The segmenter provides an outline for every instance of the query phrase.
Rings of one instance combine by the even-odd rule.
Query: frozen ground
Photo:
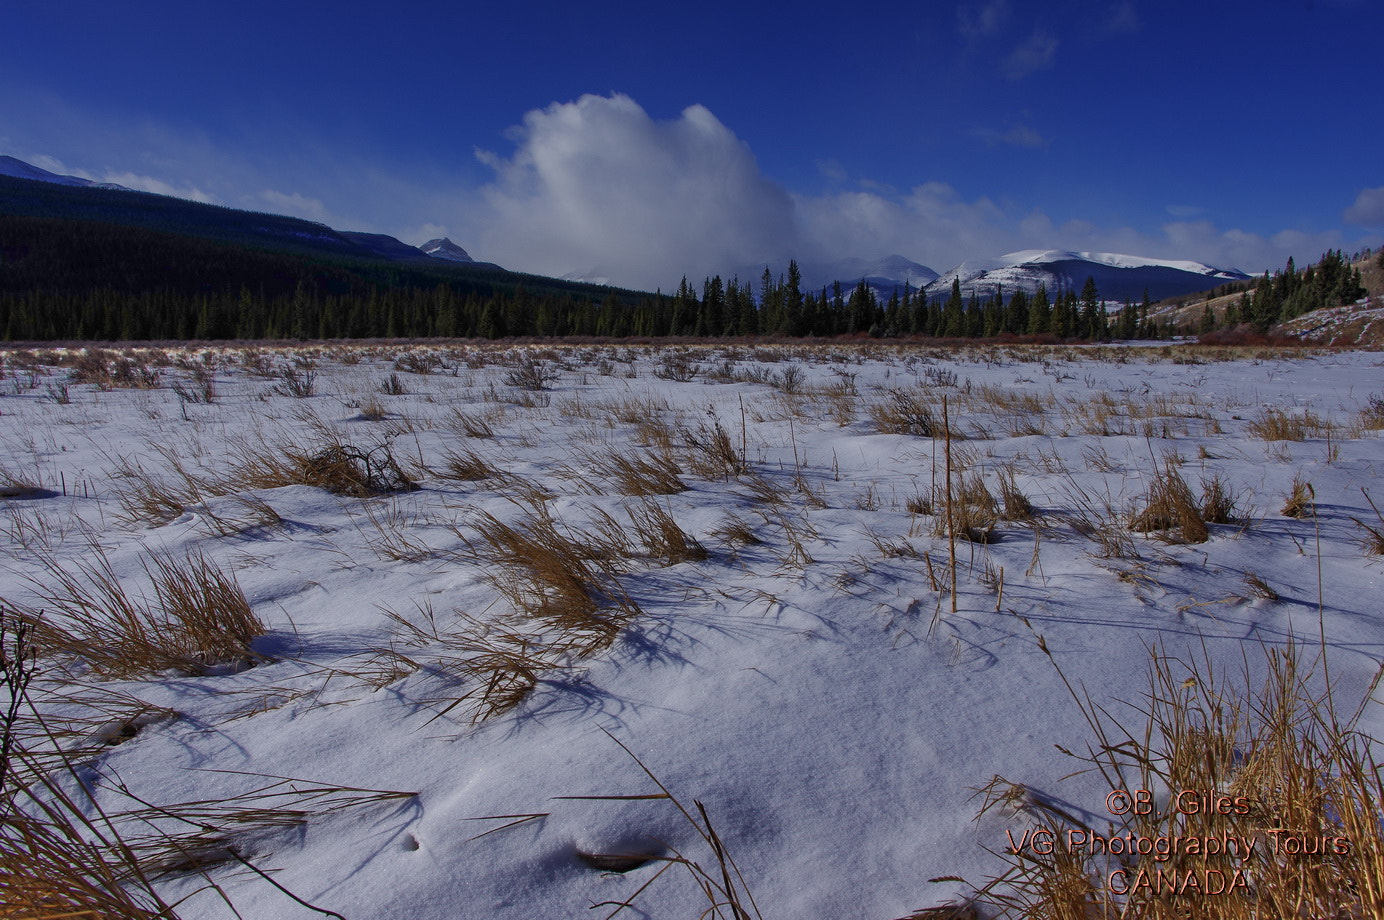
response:
[[[199,554],[236,580],[268,631],[253,641],[254,662],[106,679],[79,660],[47,659],[36,697],[103,807],[127,811],[131,793],[161,808],[199,800],[222,803],[201,829],[206,871],[247,918],[319,917],[223,854],[228,846],[301,898],[354,920],[605,917],[668,864],[657,860],[619,874],[588,866],[579,853],[677,853],[714,868],[711,850],[668,799],[626,797],[659,792],[634,756],[690,809],[702,802],[766,918],[890,920],[968,893],[951,875],[979,881],[999,869],[1007,818],[994,811],[976,821],[976,790],[997,774],[1098,816],[1104,792],[1054,745],[1081,749],[1090,736],[1053,663],[1115,713],[1142,693],[1152,646],[1235,669],[1290,638],[1327,638],[1339,694],[1353,710],[1380,664],[1383,562],[1362,549],[1360,520],[1381,526],[1365,495],[1383,506],[1384,359],[1377,353],[1234,354],[1176,349],[823,348],[407,348],[136,354],[137,365],[70,382],[72,355],[9,353],[0,406],[1,595],[11,607],[52,611],[60,577],[108,567],[128,595],[152,602],[150,560]],[[1174,469],[1199,499],[1215,480],[1236,505],[1202,542],[1134,530],[1155,473]],[[255,477],[256,460],[359,458],[417,480],[418,489],[364,497]],[[564,546],[597,611],[582,619],[561,616],[566,589],[530,569],[514,534]],[[620,916],[695,919],[708,906],[690,871],[674,864]],[[970,526],[988,542],[957,541],[955,613],[949,587],[942,397],[953,426],[954,491],[978,503]],[[204,875],[173,870],[158,883],[186,919],[230,916]],[[301,782],[267,803],[248,796],[284,777],[327,786],[417,793],[378,801],[338,789],[339,809],[309,800]],[[1296,478],[1316,497],[1297,517],[1283,513]],[[1378,738],[1384,722],[1371,704],[1361,725]]]

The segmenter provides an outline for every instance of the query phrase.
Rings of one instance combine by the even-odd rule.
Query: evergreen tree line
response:
[[[995,294],[965,299],[957,283],[946,300],[930,300],[907,285],[883,300],[863,280],[847,291],[839,282],[818,292],[804,291],[796,261],[778,279],[766,268],[757,285],[715,277],[704,279],[699,293],[684,279],[675,294],[645,294],[507,273],[295,254],[98,221],[0,214],[0,337],[7,341],[73,340],[270,339],[581,336],[614,337],[818,336],[939,337],[1047,336],[1080,340],[1156,337],[1167,332],[1148,320],[1148,302],[1108,318],[1092,279],[1080,292]]]
[[[1236,301],[1232,301],[1218,320],[1207,307],[1201,319],[1201,332],[1247,324],[1262,333],[1276,325],[1315,310],[1354,303],[1365,294],[1360,270],[1351,266],[1340,249],[1326,252],[1318,263],[1298,272],[1291,256],[1284,269],[1270,276],[1267,271],[1254,284],[1253,289],[1244,291]]]

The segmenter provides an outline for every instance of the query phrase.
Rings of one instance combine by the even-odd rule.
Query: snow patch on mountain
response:
[[[442,238],[429,240],[418,248],[426,254],[432,257],[449,261],[470,263],[475,261],[463,248],[456,244],[448,238]]]

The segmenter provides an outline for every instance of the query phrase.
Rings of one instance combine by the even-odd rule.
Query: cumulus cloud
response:
[[[1384,227],[1384,186],[1361,190],[1353,204],[1343,212],[1343,219],[1349,224],[1365,227]]]
[[[545,274],[601,277],[623,286],[670,290],[684,274],[691,280],[785,263],[790,256],[806,264],[849,257],[875,258],[898,253],[943,271],[966,259],[990,257],[1025,249],[1091,250],[1193,260],[1254,272],[1280,267],[1291,254],[1300,261],[1344,244],[1340,232],[1260,234],[1218,227],[1190,207],[1169,207],[1170,221],[1152,229],[1100,226],[1081,220],[1055,220],[1042,209],[962,193],[944,182],[927,182],[901,190],[848,177],[838,163],[818,163],[820,169],[848,189],[818,195],[792,194],[762,174],[748,147],[703,106],[691,106],[674,119],[656,120],[627,96],[589,96],[529,113],[514,134],[516,148],[509,156],[478,152],[495,171],[494,180],[481,191],[484,206],[450,227],[475,255],[513,268]],[[1019,130],[994,134],[993,142],[1031,144],[1038,140]]]
[[[1017,81],[1051,66],[1055,58],[1059,43],[1055,35],[1045,29],[1037,29],[1027,39],[1006,57],[1002,69],[1007,78]]]
[[[491,211],[481,247],[490,259],[550,274],[597,274],[630,285],[666,288],[677,282],[674,271],[697,277],[747,262],[777,260],[796,249],[794,203],[786,191],[762,175],[750,149],[702,105],[690,105],[675,120],[653,120],[632,98],[619,94],[608,97],[589,95],[528,113],[514,135],[519,147],[508,159],[482,150],[478,156],[496,171],[495,180],[481,191]]]

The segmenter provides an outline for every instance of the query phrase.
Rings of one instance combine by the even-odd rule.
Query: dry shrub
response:
[[[1161,472],[1156,472],[1149,486],[1144,510],[1133,515],[1130,522],[1131,529],[1141,532],[1177,532],[1177,541],[1185,543],[1203,543],[1209,539],[1209,534],[1199,506],[1186,482],[1178,472],[1172,460],[1167,459]]]
[[[155,551],[143,560],[143,569],[152,583],[154,598],[132,592],[119,580],[106,554],[94,543],[81,561],[68,568],[45,554],[46,577],[30,579],[40,603],[36,608],[1,600],[32,630],[35,646],[41,654],[68,656],[82,660],[95,672],[106,677],[128,677],[171,669],[192,675],[226,667],[242,667],[258,658],[247,644],[266,631],[233,577],[197,553],[179,557]]]
[[[1232,682],[1216,674],[1210,664],[1184,664],[1156,652],[1144,701],[1134,707],[1143,722],[1127,729],[1090,698],[1077,700],[1096,739],[1079,758],[1097,770],[1112,793],[1152,790],[1151,808],[1136,808],[1094,828],[1056,799],[996,777],[986,786],[984,811],[1008,803],[1028,819],[1026,830],[1055,835],[1051,853],[1024,843],[1023,833],[1007,832],[1017,844],[1003,851],[1010,869],[979,890],[1001,918],[1139,918],[1143,920],[1378,917],[1384,909],[1384,797],[1375,741],[1338,716],[1329,687],[1300,662],[1301,650],[1291,643],[1286,649],[1266,651],[1268,677],[1257,692],[1247,674]],[[1151,854],[1115,853],[1095,845],[1096,838],[1147,841]],[[1249,840],[1252,849],[1176,846],[1191,840]]]
[[[117,355],[99,348],[90,348],[73,362],[70,372],[71,382],[93,384],[104,390],[119,388],[152,389],[159,387],[160,371],[128,356]]]
[[[1377,430],[1384,429],[1384,393],[1377,393],[1370,396],[1360,414],[1361,427],[1371,430]]]
[[[531,355],[524,355],[505,376],[504,383],[525,391],[536,392],[547,390],[560,376],[560,371]]]

